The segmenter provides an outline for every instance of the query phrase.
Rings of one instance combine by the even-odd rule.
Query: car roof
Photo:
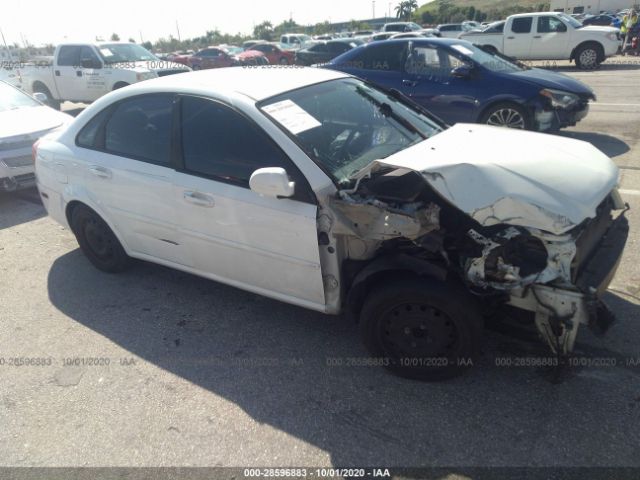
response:
[[[550,15],[557,16],[563,14],[563,12],[553,12],[551,11],[547,12],[537,12],[527,13],[515,14],[511,16],[517,18],[521,17],[538,16],[543,16]]]
[[[344,73],[326,69],[306,67],[293,69],[273,68],[268,67],[247,69],[238,67],[211,69],[166,76],[131,85],[126,89],[133,94],[149,93],[153,91],[166,91],[187,92],[191,90],[214,92],[223,95],[232,96],[240,94],[258,101],[289,91],[330,80],[350,77]]]

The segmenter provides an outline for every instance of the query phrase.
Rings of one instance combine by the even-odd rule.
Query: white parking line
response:
[[[590,103],[590,107],[597,106],[607,106],[628,107],[640,107],[640,104],[632,104],[626,103],[620,104],[622,103],[609,103],[593,102],[595,103]]]
[[[624,189],[619,189],[619,193],[625,195],[640,196],[640,190]]]

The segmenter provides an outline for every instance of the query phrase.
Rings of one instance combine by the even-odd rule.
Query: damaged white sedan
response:
[[[101,270],[115,272],[125,269],[132,257],[155,262],[328,314],[345,313],[359,322],[363,340],[376,362],[402,375],[429,380],[448,378],[464,371],[479,351],[484,319],[507,309],[525,312],[553,353],[566,356],[572,349],[580,323],[602,334],[614,318],[600,299],[615,272],[629,231],[624,206],[617,192],[618,170],[609,158],[587,143],[553,136],[463,123],[449,128],[395,91],[383,91],[357,79],[324,69],[216,69],[152,80],[108,94],[86,109],[66,131],[46,137],[35,148],[38,187],[50,216],[71,228],[88,259]]]

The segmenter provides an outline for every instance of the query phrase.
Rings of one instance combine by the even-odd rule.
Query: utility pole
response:
[[[178,38],[178,41],[182,41],[181,40],[180,32],[178,22],[176,19],[176,26]]]
[[[375,14],[375,0],[372,0],[372,18],[376,19]]]
[[[144,43],[143,37],[141,31],[141,30],[139,31],[140,39],[141,44]]]
[[[11,51],[9,47],[8,46],[3,33],[1,29],[0,30],[0,36],[2,36],[2,40],[5,47],[9,56],[9,61],[12,62],[13,62],[13,56]]]

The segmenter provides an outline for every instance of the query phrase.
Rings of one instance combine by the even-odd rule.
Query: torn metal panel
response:
[[[531,235],[521,235],[515,228],[507,228],[493,239],[488,239],[472,229],[467,234],[477,243],[483,246],[482,256],[467,260],[466,271],[467,279],[476,286],[494,288],[500,290],[509,290],[534,284],[545,284],[553,281],[557,283],[571,285],[571,264],[576,253],[576,245],[573,239],[560,238],[559,241],[550,241],[548,236],[544,239]],[[523,264],[512,264],[500,253],[506,243],[497,243],[501,240],[526,242],[530,239],[536,240],[545,251],[546,260],[545,264],[531,271],[531,264],[525,273]],[[528,256],[524,250],[525,257],[524,261],[531,261],[529,257],[538,252],[532,251]]]
[[[359,198],[342,192],[341,198],[332,200],[332,206],[335,212],[339,213],[341,218],[335,229],[336,234],[352,235],[365,240],[375,240],[382,241],[402,237],[412,240],[416,239],[431,231],[439,229],[439,207],[433,204],[425,205],[419,203],[407,204],[395,207],[371,198]]]

